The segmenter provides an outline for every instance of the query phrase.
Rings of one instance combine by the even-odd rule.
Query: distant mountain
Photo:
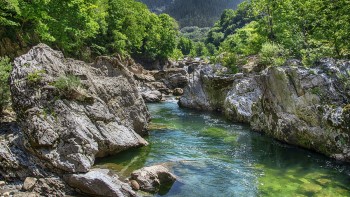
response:
[[[148,6],[150,10],[156,13],[167,13],[173,17],[179,22],[181,27],[190,26],[208,27],[213,25],[220,16],[224,9],[235,9],[237,5],[244,0],[138,0],[144,3]]]

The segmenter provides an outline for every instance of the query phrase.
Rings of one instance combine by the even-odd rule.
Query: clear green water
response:
[[[323,196],[350,196],[350,166],[343,163],[338,163],[321,155],[305,150],[278,142],[258,133],[253,132],[246,126],[229,122],[224,119],[219,115],[199,112],[180,108],[173,102],[164,102],[166,103],[148,105],[152,118],[150,135],[147,140],[151,142],[149,146],[129,151],[98,161],[97,167],[106,167],[116,171],[122,177],[128,177],[133,170],[143,167],[165,162],[179,178],[168,192],[156,196],[202,197],[253,196]]]

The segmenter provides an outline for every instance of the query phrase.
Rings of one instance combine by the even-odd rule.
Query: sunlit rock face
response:
[[[260,72],[241,73],[233,75],[226,75],[222,68],[209,65],[199,66],[190,77],[190,83],[185,89],[183,97],[179,101],[180,106],[204,110],[212,110],[222,111],[230,119],[237,122],[249,123],[254,131],[262,131],[273,137],[282,141],[318,151],[329,156],[342,160],[350,161],[349,137],[350,129],[349,105],[350,101],[350,61],[338,61],[331,59],[324,59],[310,68],[306,68],[290,60],[283,67],[270,67]]]
[[[17,58],[11,76],[11,89],[14,107],[18,117],[18,122],[23,132],[23,142],[25,147],[31,154],[45,162],[45,166],[53,171],[74,173],[79,172],[87,172],[94,163],[96,157],[101,157],[120,152],[129,148],[148,144],[140,135],[144,135],[149,118],[149,114],[145,104],[137,88],[136,82],[120,58],[116,57],[100,57],[91,65],[80,61],[64,58],[61,52],[55,51],[43,44],[39,44],[24,55]],[[82,84],[68,91],[54,85],[61,77],[73,76],[78,79]]]

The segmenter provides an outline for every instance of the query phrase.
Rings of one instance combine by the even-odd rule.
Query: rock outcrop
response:
[[[350,118],[349,114],[350,92],[350,61],[338,61],[330,59],[324,59],[311,68],[305,68],[297,60],[289,61],[283,67],[271,67],[259,72],[241,73],[229,76],[225,74],[224,70],[208,65],[199,66],[190,77],[190,82],[184,91],[184,95],[179,102],[180,106],[204,110],[216,110],[221,111],[230,119],[237,122],[249,123],[254,130],[262,131],[275,138],[285,142],[317,151],[332,157],[350,162]]]
[[[140,91],[145,101],[149,103],[159,102],[163,100],[163,95],[170,95],[175,89],[180,88],[184,88],[188,83],[188,76],[187,69],[182,66],[175,64],[168,68],[167,66],[164,70],[147,70],[141,65],[134,62],[134,61],[130,59],[124,64],[128,64],[128,69],[133,75],[138,84],[139,91]]]
[[[74,192],[62,179],[62,175],[67,174],[76,178],[75,183],[87,176],[96,158],[118,153],[133,147],[146,146],[147,142],[140,136],[148,134],[146,129],[150,116],[132,74],[123,60],[118,57],[98,57],[94,63],[90,64],[75,60],[64,58],[62,53],[54,50],[43,44],[39,44],[31,49],[28,53],[15,59],[13,70],[10,77],[13,106],[17,114],[17,122],[7,130],[1,133],[0,142],[0,174],[7,181],[27,181],[24,188],[32,192],[61,196]],[[120,181],[115,183],[124,188]],[[78,175],[78,173],[85,173],[85,175]],[[81,190],[82,193],[91,193]]]
[[[11,89],[14,108],[18,116],[18,122],[24,133],[24,143],[27,149],[34,155],[48,162],[50,168],[67,172],[87,172],[94,162],[95,158],[117,153],[132,147],[147,145],[146,141],[141,138],[139,134],[143,134],[149,118],[147,109],[136,87],[136,83],[127,68],[121,64],[117,58],[100,57],[91,65],[78,61],[64,58],[61,52],[54,51],[45,45],[41,44],[32,49],[26,54],[16,59],[11,76]],[[74,89],[81,98],[72,95],[72,91],[68,95],[62,96],[59,88],[53,85],[58,79],[71,75],[81,78],[82,86]],[[67,81],[67,86],[72,85]]]
[[[140,169],[133,172],[132,172],[130,180],[131,182],[136,181],[133,185],[135,186],[133,187],[139,187],[140,190],[148,192],[156,192],[163,188],[173,184],[176,180],[176,176],[171,173],[167,168],[161,165],[154,165],[156,166],[145,167]]]
[[[350,102],[350,62],[346,62],[340,61],[336,62],[328,59],[318,63],[318,65],[310,69],[299,67],[272,67],[255,79],[261,88],[262,92],[261,98],[253,107],[253,113],[251,123],[252,128],[258,131],[262,131],[280,140],[320,152],[332,157],[350,162],[350,117],[347,108]]]

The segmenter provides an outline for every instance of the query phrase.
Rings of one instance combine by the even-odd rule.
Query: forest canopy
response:
[[[279,60],[290,58],[294,58],[301,59],[306,66],[312,64],[320,58],[324,57],[345,58],[350,58],[350,4],[348,0],[339,0],[335,1],[321,0],[250,0],[240,4],[237,10],[228,10],[224,11],[220,19],[209,32],[205,43],[215,45],[220,53],[230,54],[233,59],[240,59],[250,55],[259,55],[260,57],[273,56],[272,59]],[[269,61],[280,64],[284,61]]]
[[[167,14],[162,14],[158,15],[151,13],[145,5],[139,2],[132,0],[63,0],[59,1],[51,0],[0,0],[0,31],[1,37],[7,37],[18,42],[26,43],[28,45],[34,45],[40,42],[46,43],[57,49],[62,50],[66,55],[80,58],[81,59],[89,59],[90,56],[115,53],[128,54],[141,57],[146,57],[150,59],[161,59],[170,57],[176,47],[176,38],[178,31],[178,26],[175,20]]]

